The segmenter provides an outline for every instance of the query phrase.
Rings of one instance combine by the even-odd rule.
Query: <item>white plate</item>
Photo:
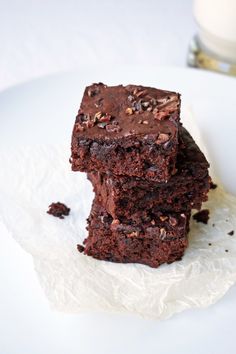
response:
[[[31,258],[11,239],[6,229],[0,223],[0,282],[1,286],[0,297],[0,353],[7,354],[31,353],[36,354],[95,353],[99,354],[114,353],[159,353],[208,354],[235,353],[234,334],[236,311],[235,299],[236,287],[232,288],[226,296],[215,305],[205,310],[191,310],[180,314],[167,321],[159,322],[144,320],[133,316],[98,314],[87,313],[78,316],[66,315],[52,312],[40,287],[33,269]],[[125,68],[86,70],[75,73],[63,74],[40,79],[12,88],[0,94],[1,147],[31,143],[42,143],[67,141],[69,156],[70,137],[75,115],[79,105],[84,86],[93,82],[102,81],[109,84],[126,83],[140,83],[180,91],[183,99],[183,105],[190,104],[195,115],[203,137],[208,148],[211,162],[227,189],[236,194],[236,166],[234,157],[236,145],[235,139],[236,127],[236,83],[235,79],[204,72],[187,69],[153,68]]]

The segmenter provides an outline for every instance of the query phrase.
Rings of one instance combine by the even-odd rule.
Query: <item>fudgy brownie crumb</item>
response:
[[[77,249],[80,253],[84,253],[83,252],[85,248],[85,247],[79,244],[77,245]]]
[[[213,190],[217,188],[218,187],[216,183],[215,185],[215,183],[211,181],[210,184],[210,189],[214,189]]]
[[[200,211],[193,215],[193,219],[197,221],[197,222],[201,222],[205,224],[207,224],[209,219],[209,211],[208,209],[204,209]]]
[[[49,206],[49,210],[46,212],[51,215],[52,215],[61,219],[64,219],[64,215],[65,216],[69,215],[70,209],[64,204],[60,202],[56,202],[58,203],[53,203],[50,205]]]
[[[234,230],[233,230],[229,232],[228,231],[228,235],[233,236],[234,234]]]

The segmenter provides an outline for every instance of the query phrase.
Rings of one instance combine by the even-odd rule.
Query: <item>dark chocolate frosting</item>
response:
[[[76,118],[76,123],[74,129],[74,135],[82,135],[91,138],[115,139],[131,135],[142,135],[142,137],[148,134],[160,134],[160,140],[170,140],[176,133],[176,123],[179,119],[180,105],[180,95],[177,93],[148,87],[132,85],[124,86],[107,86],[101,83],[86,87],[80,109]]]

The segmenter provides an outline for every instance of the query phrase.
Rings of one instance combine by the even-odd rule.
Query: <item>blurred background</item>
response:
[[[154,66],[158,65],[186,67],[187,50],[190,40],[196,32],[196,26],[192,15],[193,0],[187,0],[90,0],[0,0],[0,90],[21,82],[40,76],[57,72],[85,68],[92,66],[112,66],[115,71],[116,66],[126,65]]]

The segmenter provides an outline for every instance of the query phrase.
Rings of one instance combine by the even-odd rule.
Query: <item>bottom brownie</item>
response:
[[[87,238],[84,242],[84,253],[97,259],[123,263],[140,263],[148,265],[152,267],[157,267],[163,263],[170,263],[181,259],[188,244],[187,235],[189,228],[189,224],[190,212],[178,214],[174,213],[166,213],[168,214],[159,213],[151,217],[150,221],[137,223],[133,221],[124,220],[120,221],[111,217],[104,208],[99,205],[95,199],[88,221],[88,230],[89,234]],[[81,245],[79,249],[81,252]]]

